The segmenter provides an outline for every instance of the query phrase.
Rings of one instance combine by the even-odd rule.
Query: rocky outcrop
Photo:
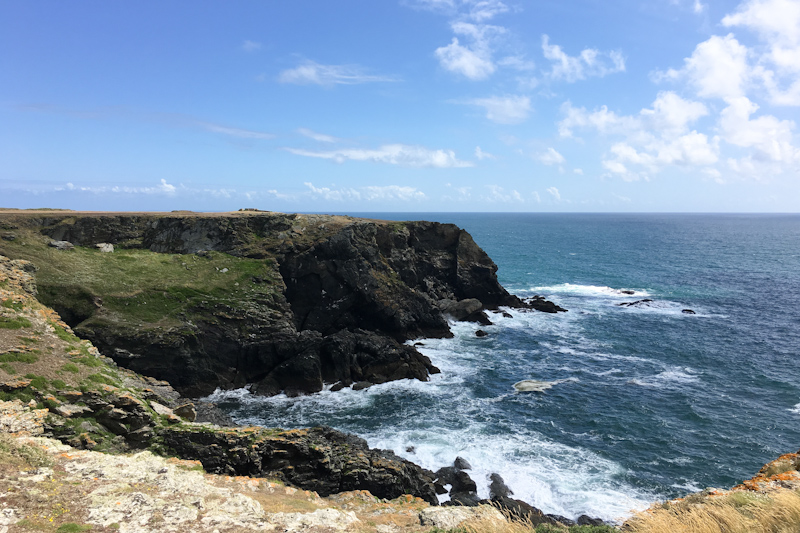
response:
[[[325,427],[284,431],[259,428],[239,428],[226,431],[213,431],[191,426],[165,427],[159,430],[159,437],[168,450],[177,457],[200,460],[207,471],[212,473],[276,478],[301,488],[314,491],[323,496],[350,490],[367,490],[377,497],[391,499],[407,494],[419,497],[433,505],[438,503],[433,485],[433,474],[385,450],[370,449],[363,439]]]
[[[324,384],[378,383],[407,378],[424,380],[437,370],[426,357],[402,342],[419,337],[450,336],[448,319],[490,322],[484,310],[505,306],[554,312],[552,303],[537,299],[525,302],[510,294],[497,282],[496,266],[465,231],[453,225],[428,222],[384,222],[332,216],[247,212],[226,214],[61,215],[55,214],[3,214],[5,229],[14,229],[17,240],[0,243],[0,253],[44,263],[45,253],[36,251],[53,241],[74,243],[76,250],[51,251],[64,263],[60,270],[44,268],[37,274],[42,301],[54,307],[76,332],[125,367],[169,382],[186,396],[202,396],[218,388],[234,388],[254,383],[253,391],[268,395],[283,391],[291,395],[320,391]],[[130,270],[130,290],[111,289],[107,277],[125,269],[124,260],[142,261],[136,251],[172,255],[151,269]],[[205,284],[191,274],[216,264],[215,278]],[[76,251],[101,246],[111,253],[78,256]],[[65,280],[63,269],[79,270]],[[219,278],[228,275],[229,285],[220,285]],[[225,267],[226,257],[239,263]],[[159,269],[172,269],[167,277]],[[242,275],[248,268],[256,274]]]

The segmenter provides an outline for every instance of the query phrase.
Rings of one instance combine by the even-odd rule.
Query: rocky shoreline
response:
[[[255,394],[273,395],[282,391],[289,395],[319,392],[326,383],[341,388],[360,382],[361,386],[406,378],[425,380],[438,370],[412,346],[403,343],[411,338],[451,336],[448,319],[490,324],[486,311],[502,306],[553,312],[565,311],[541,298],[523,301],[507,292],[497,281],[495,264],[465,231],[453,225],[428,222],[390,222],[321,215],[295,215],[248,211],[215,215],[204,214],[88,214],[48,212],[0,212],[0,254],[33,262],[38,265],[37,281],[42,302],[53,307],[81,338],[85,338],[122,366],[168,382],[187,397],[205,396],[217,388],[228,389],[251,384]]]
[[[6,248],[52,267],[41,258],[62,259],[73,253],[81,260],[65,285],[53,288],[57,278],[25,260],[1,258],[5,273],[30,300],[36,294],[73,319],[70,325],[51,312],[41,328],[53,330],[75,352],[95,358],[111,370],[91,387],[48,387],[26,378],[5,380],[0,387],[7,396],[29,396],[52,411],[44,423],[45,433],[77,449],[101,449],[115,452],[144,449],[188,460],[199,460],[207,472],[227,475],[266,476],[325,496],[345,491],[366,490],[379,498],[392,499],[407,493],[436,506],[455,475],[462,481],[450,489],[451,502],[465,507],[489,503],[477,500],[475,485],[465,470],[430,472],[385,450],[371,450],[363,439],[324,427],[300,430],[228,427],[234,424],[214,406],[182,399],[181,392],[205,392],[210,385],[241,386],[241,381],[216,381],[175,391],[169,382],[141,375],[117,364],[169,373],[170,364],[184,361],[184,375],[176,381],[186,384],[186,370],[215,363],[197,334],[193,345],[172,342],[172,360],[164,365],[165,352],[155,349],[177,326],[162,324],[170,315],[150,317],[156,327],[133,328],[119,308],[107,309],[102,300],[118,297],[89,283],[77,287],[74,280],[84,279],[110,255],[148,246],[149,258],[161,259],[172,250],[202,262],[221,248],[234,257],[282,253],[256,260],[289,273],[281,279],[252,276],[254,285],[283,289],[283,302],[274,293],[266,306],[233,319],[230,308],[227,317],[237,326],[207,330],[213,342],[240,342],[239,349],[256,357],[237,356],[235,374],[244,375],[258,362],[270,369],[252,388],[258,394],[316,392],[326,382],[336,388],[364,386],[408,377],[424,380],[436,369],[413,347],[401,342],[418,335],[449,336],[448,319],[491,324],[486,312],[502,305],[524,310],[564,311],[541,297],[524,302],[506,292],[496,281],[496,267],[464,231],[450,225],[346,220],[334,230],[298,244],[250,246],[252,226],[272,226],[288,215],[268,215],[224,218],[150,217],[16,217],[2,220]],[[571,522],[561,517],[548,517],[523,502],[511,499],[507,488],[492,499],[495,505],[540,523]],[[283,363],[265,362],[262,350],[291,354]],[[194,327],[202,319],[209,325],[206,306],[184,310],[193,313]],[[261,318],[266,315],[283,328],[259,331]],[[360,315],[365,300],[372,302],[370,319]],[[322,226],[338,221],[333,217],[316,217],[315,222]],[[234,335],[249,327],[249,345]],[[35,271],[47,288],[39,292],[32,276]],[[95,343],[116,355],[114,359],[103,358]],[[178,329],[191,322],[188,314],[180,314]],[[152,344],[142,346],[143,331]],[[93,307],[87,312],[82,306],[90,299]],[[108,333],[115,318],[113,337]],[[220,227],[229,230],[222,239]]]

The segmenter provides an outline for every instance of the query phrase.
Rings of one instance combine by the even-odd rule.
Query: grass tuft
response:
[[[705,499],[699,503],[676,502],[667,507],[656,508],[637,514],[626,522],[625,531],[631,533],[775,533],[800,531],[800,491],[784,489],[762,494],[740,491]]]

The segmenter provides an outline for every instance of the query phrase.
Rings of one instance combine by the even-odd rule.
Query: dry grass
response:
[[[624,531],[634,533],[785,533],[800,531],[800,491],[785,489],[763,494],[744,491],[736,491],[716,497],[706,498],[700,502],[686,501],[651,509],[635,516],[626,522]]]

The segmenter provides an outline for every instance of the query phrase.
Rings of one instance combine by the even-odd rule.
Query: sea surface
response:
[[[466,229],[497,264],[500,283],[519,296],[543,295],[570,311],[556,315],[508,309],[513,318],[492,314],[487,338],[475,337],[476,324],[454,323],[452,339],[424,339],[420,348],[442,371],[428,382],[404,380],[357,391],[326,392],[300,398],[256,397],[243,390],[214,393],[211,397],[241,423],[290,428],[324,424],[365,437],[372,447],[386,448],[431,470],[451,464],[457,455],[469,460],[481,496],[488,497],[488,474],[499,472],[518,497],[545,511],[573,518],[583,513],[615,521],[652,502],[712,486],[725,488],[753,475],[765,462],[800,448],[800,215],[653,214],[536,214],[368,213],[371,218],[452,222]],[[512,385],[522,380],[548,381],[541,392],[517,392]],[[646,299],[653,301],[630,306],[618,305]]]

